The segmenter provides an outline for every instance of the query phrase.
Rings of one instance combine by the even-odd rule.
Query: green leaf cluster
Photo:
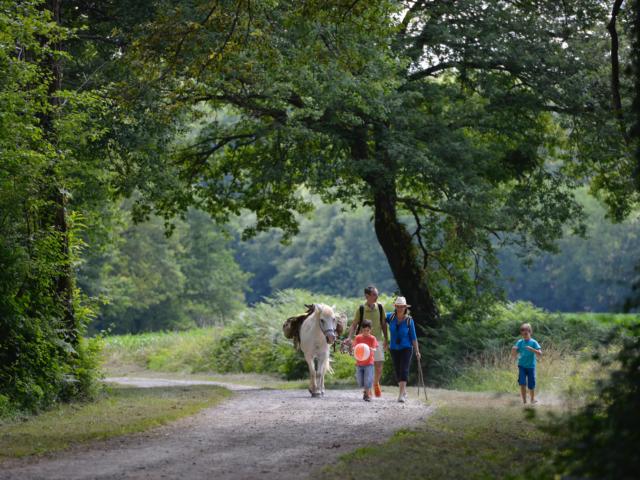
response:
[[[494,293],[491,279],[496,270],[495,241],[515,243],[531,251],[552,249],[565,228],[581,231],[581,210],[572,195],[576,173],[559,167],[558,161],[574,155],[574,133],[566,123],[588,109],[587,80],[602,80],[603,31],[597,29],[607,12],[598,0],[505,3],[500,1],[422,2],[307,2],[266,2],[164,2],[153,19],[137,32],[141,35],[125,59],[143,88],[139,91],[154,98],[158,119],[171,117],[185,128],[192,128],[194,119],[202,121],[189,142],[175,145],[162,157],[164,172],[129,155],[125,163],[141,193],[141,204],[171,215],[195,204],[222,222],[249,209],[256,217],[245,229],[246,237],[277,226],[287,235],[299,233],[299,217],[311,207],[301,193],[301,184],[327,202],[339,200],[347,205],[373,207],[376,232],[399,287],[419,304],[420,323],[436,322],[437,311],[430,298],[452,309],[475,303],[480,310]]]
[[[83,214],[97,198],[104,197],[104,187],[100,187],[100,159],[86,155],[91,144],[101,137],[103,131],[96,125],[103,112],[104,102],[95,91],[79,92],[56,86],[55,66],[70,60],[70,56],[60,46],[72,36],[73,32],[57,23],[43,2],[1,0],[0,6],[0,134],[0,299],[0,394],[19,409],[38,410],[58,401],[91,394],[94,386],[97,350],[80,338],[92,314],[74,284],[73,275],[83,246],[82,231],[91,225]]]
[[[627,327],[621,348],[617,354],[600,359],[606,367],[617,366],[610,376],[598,385],[592,400],[576,413],[563,418],[556,418],[553,425],[548,425],[547,430],[556,435],[559,441],[558,447],[552,458],[552,465],[548,467],[550,472],[566,476],[577,476],[583,478],[634,478],[640,466],[640,461],[636,452],[636,446],[640,440],[640,426],[637,413],[640,405],[640,327],[637,323]]]
[[[93,331],[108,330],[119,333],[186,328],[226,323],[244,304],[249,274],[242,272],[233,257],[228,236],[204,213],[190,209],[183,221],[175,222],[172,236],[167,236],[166,226],[160,218],[152,217],[146,222],[134,224],[131,218],[131,201],[126,201],[115,215],[119,220],[113,227],[111,233],[112,243],[89,256],[79,270],[79,285],[87,294],[103,304],[91,326]]]

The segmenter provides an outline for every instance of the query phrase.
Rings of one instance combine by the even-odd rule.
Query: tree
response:
[[[164,223],[157,217],[135,225],[131,219],[131,200],[123,203],[118,216],[119,220],[111,232],[112,243],[106,248],[87,256],[79,272],[79,286],[91,297],[103,300],[104,304],[91,326],[93,330],[110,329],[116,333],[177,329],[223,323],[243,306],[248,275],[242,272],[235,262],[227,239],[203,212],[188,211],[186,221],[176,222],[174,234],[167,237]]]
[[[299,233],[289,242],[281,244],[282,234],[276,231],[264,232],[245,242],[238,241],[234,246],[237,260],[244,271],[254,274],[249,282],[251,290],[246,299],[252,303],[273,295],[274,290],[279,290],[300,288],[319,293],[358,297],[362,295],[362,289],[369,284],[375,284],[383,293],[392,294],[398,289],[380,246],[371,227],[371,210],[363,208],[345,212],[339,204],[327,205],[311,198],[315,212],[300,220]],[[250,218],[233,227],[239,237],[243,228],[251,224],[254,219]]]
[[[145,90],[161,98],[160,114],[189,122],[204,110],[227,113],[223,120],[210,116],[189,148],[173,149],[161,172],[123,154],[121,161],[140,176],[126,179],[139,185],[145,205],[153,204],[168,217],[194,203],[222,222],[246,209],[256,213],[256,223],[246,231],[247,236],[275,226],[290,234],[297,233],[296,213],[304,213],[310,206],[300,195],[300,184],[327,200],[372,206],[376,235],[402,293],[411,299],[419,326],[439,324],[439,302],[467,306],[490,292],[489,279],[495,266],[493,237],[538,249],[550,249],[566,223],[579,230],[579,209],[571,194],[572,180],[552,161],[562,154],[564,131],[555,125],[561,115],[578,116],[602,89],[586,92],[585,83],[603,62],[602,35],[593,34],[607,13],[599,1],[505,3],[497,1],[425,2],[350,2],[238,1],[231,2],[166,2],[128,58]],[[405,212],[413,221],[402,221]]]
[[[558,241],[559,252],[555,254],[545,254],[522,258],[516,248],[506,248],[498,251],[501,281],[510,300],[525,300],[548,310],[569,312],[586,311],[603,312],[620,311],[631,292],[631,285],[634,277],[633,266],[640,252],[640,240],[637,216],[613,225],[606,216],[607,210],[583,188],[577,192],[577,196],[586,213],[585,225],[587,233],[586,237],[569,235]]]
[[[9,398],[13,404],[26,409],[39,409],[59,400],[88,393],[95,365],[81,336],[90,313],[77,294],[74,269],[82,244],[79,237],[82,219],[79,206],[85,202],[72,199],[74,194],[86,199],[99,194],[82,188],[74,174],[81,170],[89,176],[96,166],[95,158],[83,157],[81,152],[100,134],[93,119],[101,117],[103,104],[93,91],[77,92],[66,89],[62,77],[62,63],[70,58],[62,46],[73,34],[60,24],[59,2],[1,1],[0,6],[0,71],[3,81],[0,91],[0,208],[2,215],[0,226],[0,257],[2,276],[0,282],[0,394]]]

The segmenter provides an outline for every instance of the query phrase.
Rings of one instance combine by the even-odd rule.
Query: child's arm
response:
[[[540,349],[535,349],[535,348],[530,346],[526,346],[525,348],[530,351],[536,354],[536,355],[539,359],[542,355],[542,351],[540,347]]]

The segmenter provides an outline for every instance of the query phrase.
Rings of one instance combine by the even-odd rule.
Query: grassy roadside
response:
[[[198,385],[160,388],[147,388],[109,387],[98,401],[90,403],[78,403],[62,405],[55,409],[34,417],[0,423],[0,460],[62,450],[79,443],[143,431],[195,413],[204,408],[214,406],[229,396],[229,391],[218,387]]]
[[[317,480],[356,480],[386,478],[419,479],[482,479],[515,478],[524,474],[527,467],[543,460],[546,451],[553,446],[551,438],[539,430],[533,422],[525,419],[526,412],[519,404],[515,395],[508,396],[465,393],[450,391],[430,392],[431,399],[437,406],[436,412],[424,423],[411,430],[401,430],[387,442],[364,447],[342,456],[337,463],[316,473],[313,478]],[[554,407],[536,406],[536,411],[540,417]]]

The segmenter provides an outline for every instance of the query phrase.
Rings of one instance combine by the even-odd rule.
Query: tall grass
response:
[[[590,392],[595,380],[601,377],[603,372],[599,369],[599,365],[588,352],[573,353],[551,346],[543,350],[543,357],[537,362],[536,373],[538,395],[559,397],[570,395],[582,398]],[[476,359],[467,363],[458,375],[448,382],[448,387],[458,390],[469,391],[487,391],[503,393],[518,392],[516,363],[511,357],[510,350],[481,352]]]
[[[248,372],[274,374],[287,379],[303,378],[307,373],[307,367],[300,352],[294,350],[291,341],[283,337],[282,324],[286,318],[305,311],[304,304],[319,303],[334,305],[337,312],[343,312],[350,318],[358,305],[357,300],[325,295],[316,295],[300,290],[287,290],[278,293],[252,308],[248,308],[226,326],[177,332],[153,333],[107,337],[104,351],[107,368],[117,369],[119,365],[127,364],[158,371],[189,373],[207,372],[226,373]],[[332,365],[335,379],[350,379],[354,373],[354,361],[350,356],[334,352]]]
[[[588,355],[600,344],[614,325],[637,320],[637,316],[627,316],[603,314],[550,314],[525,302],[498,306],[483,319],[450,321],[424,341],[421,350],[426,357],[427,379],[430,384],[466,390],[509,392],[515,390],[515,363],[510,360],[510,349],[518,337],[518,326],[526,321],[533,325],[535,338],[542,344],[544,354],[538,369],[540,389],[555,393],[568,388],[580,389],[585,383],[582,379],[592,377],[592,364]],[[304,304],[322,303],[333,305],[351,320],[361,300],[356,299],[314,294],[300,290],[285,290],[242,312],[226,326],[185,331],[107,337],[105,351],[108,369],[127,364],[156,371],[190,373],[252,373],[269,374],[288,379],[305,378],[308,368],[300,352],[295,351],[290,340],[284,338],[281,326],[286,318],[304,311]],[[337,352],[333,354],[334,379],[353,379],[355,363],[351,357]],[[385,364],[386,380],[393,382],[389,360]],[[391,305],[391,298],[382,298],[384,305]]]

